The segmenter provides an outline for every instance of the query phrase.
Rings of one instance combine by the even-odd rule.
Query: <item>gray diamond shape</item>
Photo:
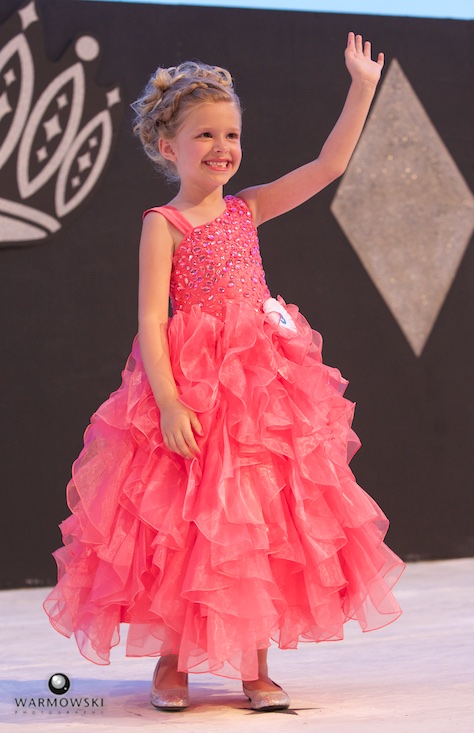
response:
[[[395,318],[416,355],[421,354],[450,288],[474,228],[474,198],[467,185],[397,61],[393,59],[356,150],[334,198],[331,210]]]

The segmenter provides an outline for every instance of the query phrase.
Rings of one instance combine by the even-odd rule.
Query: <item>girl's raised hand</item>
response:
[[[201,435],[203,434],[203,429],[196,414],[186,406],[177,400],[164,407],[160,407],[160,425],[164,442],[168,449],[187,459],[191,459],[201,452],[195,440],[194,431]]]
[[[347,68],[353,80],[367,82],[376,86],[379,80],[384,63],[384,53],[379,53],[376,61],[372,60],[371,55],[371,45],[369,41],[363,42],[362,36],[350,32],[348,36],[348,43],[345,52],[345,59]]]

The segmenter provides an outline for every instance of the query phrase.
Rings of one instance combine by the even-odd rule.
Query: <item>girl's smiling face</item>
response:
[[[241,143],[241,114],[233,102],[204,102],[193,108],[186,116],[175,137],[169,141],[160,137],[159,144],[160,152],[164,158],[173,162],[176,167],[181,183],[187,185],[194,183],[207,189],[211,187],[222,186],[237,172],[242,158]]]

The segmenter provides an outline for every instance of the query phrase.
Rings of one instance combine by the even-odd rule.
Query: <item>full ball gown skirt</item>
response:
[[[138,337],[123,373],[121,387],[93,414],[66,493],[71,514],[61,525],[64,545],[54,553],[58,568],[58,582],[43,604],[53,626],[66,637],[74,634],[81,653],[96,664],[109,664],[110,649],[119,642],[120,623],[129,624],[126,653],[129,657],[178,653],[181,671],[209,672],[242,680],[258,677],[255,649],[268,647],[271,638],[282,648],[295,648],[299,641],[341,640],[345,621],[355,618],[365,632],[393,622],[402,613],[391,591],[405,565],[383,542],[389,523],[373,499],[358,486],[348,464],[360,443],[351,428],[354,406],[343,395],[347,383],[338,370],[321,363],[321,336],[312,330],[295,305],[285,306],[298,327],[296,334],[277,324],[252,302],[239,298],[221,304],[221,318],[196,303],[180,308],[175,289],[175,311],[168,328],[171,363],[182,402],[197,413],[205,434],[197,439],[202,454],[188,461],[167,449],[163,442],[158,409],[141,361]],[[189,245],[196,245],[191,231]]]

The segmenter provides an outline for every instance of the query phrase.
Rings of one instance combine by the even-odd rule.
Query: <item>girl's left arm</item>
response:
[[[361,134],[381,73],[385,57],[381,52],[375,62],[371,57],[371,44],[367,41],[363,43],[362,37],[351,32],[348,37],[348,42],[345,52],[346,65],[352,78],[352,83],[342,112],[336,124],[322,148],[318,158],[294,170],[273,182],[245,189],[238,194],[249,206],[257,226],[296,207],[313,196],[344,173]]]

